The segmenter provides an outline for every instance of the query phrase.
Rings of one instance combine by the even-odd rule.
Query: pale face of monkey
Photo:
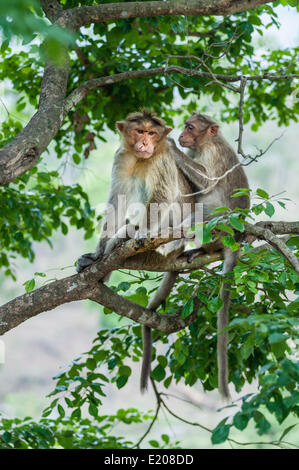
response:
[[[133,151],[135,155],[138,159],[149,159],[154,155],[158,145],[162,138],[167,136],[166,135],[173,129],[162,126],[156,125],[146,120],[142,120],[138,121],[134,121],[126,123],[121,122],[117,123],[118,128],[123,135],[126,142]]]
[[[203,139],[216,136],[217,135],[219,126],[213,123],[209,123],[199,114],[195,114],[185,121],[185,129],[181,134],[179,138],[179,142],[182,147],[186,147],[195,150],[197,149]]]

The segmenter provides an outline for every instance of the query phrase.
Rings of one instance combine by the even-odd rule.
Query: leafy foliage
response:
[[[51,237],[56,230],[60,229],[65,236],[68,232],[68,224],[84,230],[86,240],[92,236],[94,229],[94,211],[90,206],[87,195],[78,184],[71,186],[62,185],[56,171],[49,172],[39,171],[35,168],[21,177],[12,185],[0,187],[0,267],[4,268],[5,275],[15,277],[15,273],[11,262],[18,254],[32,262],[34,258],[33,242],[45,241],[52,247]]]
[[[134,409],[125,410],[120,408],[115,415],[107,415],[99,416],[96,420],[72,418],[65,418],[61,413],[57,419],[42,419],[38,422],[34,422],[30,417],[23,419],[2,419],[0,425],[0,449],[9,449],[13,448],[20,449],[43,449],[52,448],[79,449],[122,449],[131,448],[133,444],[124,437],[120,436],[111,435],[111,432],[117,424],[124,423],[127,425],[149,419],[150,415],[143,415]]]

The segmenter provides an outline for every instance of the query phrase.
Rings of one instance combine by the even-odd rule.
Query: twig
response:
[[[156,411],[153,419],[151,423],[146,431],[138,441],[132,448],[139,447],[141,443],[149,433],[151,430],[154,424],[158,418],[158,415],[161,408],[161,404],[162,402],[160,396],[160,394],[158,393],[153,380],[151,377],[151,380],[154,390],[157,402]]]
[[[250,234],[256,235],[257,238],[262,239],[266,241],[273,247],[279,251],[290,264],[299,275],[299,260],[284,242],[282,238],[277,237],[269,228],[261,227],[257,225],[252,225],[248,223],[246,227],[246,232]]]
[[[243,76],[241,78],[240,86],[240,90],[239,111],[238,117],[239,121],[239,135],[237,140],[238,144],[237,152],[245,159],[246,159],[251,157],[249,155],[245,155],[242,146],[242,140],[244,128],[243,125],[243,115],[244,97],[246,86],[247,77]]]

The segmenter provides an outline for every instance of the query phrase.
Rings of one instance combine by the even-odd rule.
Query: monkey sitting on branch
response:
[[[184,220],[190,220],[190,214],[195,212],[193,196],[183,196],[193,192],[194,188],[188,181],[176,163],[172,143],[166,137],[172,129],[166,126],[164,121],[151,112],[144,109],[143,112],[129,114],[124,122],[117,122],[117,127],[122,136],[122,144],[115,154],[111,180],[110,191],[100,237],[95,253],[88,253],[81,256],[77,262],[77,271],[80,272],[95,261],[109,255],[119,242],[129,236],[137,238],[144,236],[149,232],[151,236],[158,236],[162,228],[184,226]],[[147,387],[147,381],[149,376],[152,357],[152,346],[151,329],[143,325],[143,360],[140,385],[143,392]],[[179,273],[170,272],[164,274],[162,282],[147,307],[154,310],[162,303],[169,294]],[[174,240],[158,249],[161,254],[174,259],[184,251],[184,240]],[[145,255],[158,255],[155,251]],[[192,226],[186,226],[184,233]]]
[[[245,209],[249,207],[249,198],[246,194],[236,198],[232,196],[237,188],[248,188],[248,181],[244,171],[238,160],[236,153],[220,133],[218,124],[210,117],[202,114],[194,113],[185,122],[185,129],[178,138],[181,146],[190,149],[190,156],[187,156],[173,144],[177,164],[197,189],[196,201],[203,204],[204,221],[209,220],[211,211],[220,207],[227,207],[233,210],[237,208]],[[228,336],[227,332],[220,333],[229,323],[230,284],[229,280],[224,280],[220,292],[220,297],[223,302],[223,306],[218,313],[217,327],[218,335],[217,340],[218,386],[221,395],[226,399],[230,398],[228,386],[228,363],[227,346]],[[239,250],[233,252],[229,248],[222,245],[221,240],[201,247],[208,252],[222,248],[224,260],[223,273],[226,278],[236,265],[239,254]],[[205,185],[202,180],[206,180]]]

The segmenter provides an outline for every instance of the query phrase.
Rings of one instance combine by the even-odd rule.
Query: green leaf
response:
[[[262,189],[257,189],[256,194],[257,192],[257,195],[264,199],[269,199],[269,196],[267,192]]]
[[[281,333],[276,332],[269,334],[269,343],[272,344],[279,343],[285,341],[286,339],[285,335]]]
[[[130,367],[128,366],[121,366],[119,369],[119,374],[124,376],[128,377],[131,375],[131,371],[132,372]]]
[[[25,291],[28,292],[32,291],[34,289],[35,285],[35,280],[34,278],[32,279],[27,281],[22,285],[25,285]]]
[[[211,440],[213,444],[218,444],[222,443],[226,441],[229,435],[230,430],[230,426],[228,425],[221,425],[213,430]]]
[[[155,367],[151,374],[152,378],[157,381],[160,382],[165,378],[166,374],[165,370],[159,363],[159,365]]]
[[[284,430],[280,438],[279,437],[279,441],[282,441],[285,436],[296,426],[299,424],[297,423],[295,423]]]
[[[149,443],[152,447],[157,448],[159,448],[159,444],[158,441],[154,440],[150,440]]]
[[[61,418],[63,418],[65,415],[65,411],[63,407],[62,407],[59,403],[57,407],[58,411],[58,412]]]
[[[233,235],[234,235],[234,232],[232,228],[225,224],[220,223],[220,224],[217,225],[217,229],[230,234]]]
[[[75,152],[72,156],[74,163],[78,165],[78,163],[79,165],[81,161],[81,157],[76,153]]]
[[[252,353],[254,348],[255,342],[255,335],[253,334],[251,334],[244,343],[241,348],[241,355],[243,359],[247,359]]]
[[[94,403],[90,403],[88,409],[89,414],[92,416],[97,417],[98,415],[98,408]]]
[[[163,383],[164,387],[167,388],[169,387],[172,381],[172,376],[169,376]]]
[[[181,317],[184,319],[188,317],[193,312],[194,308],[194,300],[190,298],[184,306],[181,313]]]
[[[203,227],[202,242],[202,244],[207,244],[211,242],[212,240],[212,235],[210,231],[205,227]]]
[[[242,430],[246,428],[249,420],[247,416],[247,415],[244,414],[240,412],[239,412],[234,416],[233,421],[233,423],[236,428],[242,431]]]
[[[223,206],[218,208],[217,208],[211,211],[210,215],[215,215],[223,213],[229,210],[229,208],[225,206]]]
[[[235,251],[239,249],[240,245],[240,244],[235,241],[233,237],[229,236],[222,236],[221,239],[225,247],[226,246],[228,247],[232,250],[230,251]]]
[[[242,221],[237,217],[233,215],[231,215],[230,217],[229,215],[229,220],[232,226],[232,227],[241,232],[245,231],[244,230],[244,225]]]
[[[77,408],[72,412],[71,417],[73,419],[78,419],[78,421],[81,417],[81,409],[79,408]]]
[[[268,201],[266,203],[266,209],[265,207],[264,211],[269,217],[272,217],[275,212],[275,209],[273,205]]]
[[[166,357],[161,355],[157,357],[157,359],[160,365],[164,368],[167,366],[168,362]]]
[[[9,443],[11,441],[12,437],[12,433],[7,431],[6,431],[1,435],[1,439],[6,443]]]
[[[118,288],[119,290],[126,291],[130,289],[131,285],[129,282],[124,282],[126,281],[122,282],[119,285],[118,283]]]
[[[123,375],[119,377],[118,378],[116,381],[117,388],[119,389],[123,388],[126,384],[128,380],[128,376]]]

